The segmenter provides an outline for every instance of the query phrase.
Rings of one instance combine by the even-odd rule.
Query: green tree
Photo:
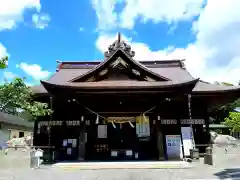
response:
[[[223,106],[221,106],[217,108],[212,109],[211,113],[210,111],[210,116],[215,120],[211,123],[218,124],[219,124],[225,121],[223,120],[230,115],[228,114],[234,110],[236,106],[235,105],[236,102],[234,102]]]
[[[30,119],[35,119],[40,116],[44,116],[52,114],[52,110],[48,108],[48,104],[36,101],[33,100],[33,95],[30,87],[29,87],[24,83],[24,79],[20,78],[16,78],[11,82],[5,82],[5,84],[0,86],[0,111],[11,114],[16,115],[27,117]],[[8,58],[9,57],[4,57],[0,59],[0,69],[4,69],[7,68]]]
[[[216,120],[213,123],[219,124],[225,121],[224,120],[224,119],[229,117],[231,111],[232,112],[236,107],[240,107],[240,99],[239,99],[235,100],[235,101],[219,107],[217,109],[213,109],[210,113],[211,113],[211,117]],[[229,86],[233,86],[233,84],[225,82],[215,82],[215,84],[220,85]]]
[[[8,61],[8,57],[6,56],[1,58],[0,59],[0,69],[3,69],[7,68]]]
[[[232,132],[240,132],[240,113],[238,112],[230,112],[229,115],[229,117],[225,118],[225,120],[224,124],[228,126],[232,129]]]
[[[19,78],[15,78],[12,82],[9,83],[7,82],[3,85],[0,88],[0,110],[3,112],[15,115],[27,114],[28,115],[34,119],[40,116],[44,116],[49,115],[53,112],[48,108],[48,104],[36,101],[33,101],[32,96],[33,95],[30,88],[25,84],[23,79]]]

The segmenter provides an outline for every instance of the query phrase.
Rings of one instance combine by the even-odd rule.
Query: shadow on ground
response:
[[[214,174],[216,176],[220,178],[220,179],[231,178],[239,178],[240,180],[240,168],[230,168],[232,169],[228,168],[230,169],[224,169],[224,170]]]

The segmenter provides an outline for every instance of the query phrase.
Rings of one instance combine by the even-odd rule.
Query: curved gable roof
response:
[[[108,49],[109,49],[105,54],[106,59],[98,65],[93,68],[85,73],[77,77],[72,79],[71,82],[82,81],[80,80],[86,77],[86,76],[90,76],[100,69],[109,64],[115,61],[115,58],[114,58],[117,54],[121,54],[119,55],[120,57],[123,56],[124,58],[124,60],[128,61],[136,66],[141,70],[149,74],[155,78],[161,81],[167,81],[172,80],[152,71],[143,65],[133,59],[133,57],[135,54],[136,53],[132,51],[130,46],[120,39],[119,39],[116,41],[111,45],[110,45]]]

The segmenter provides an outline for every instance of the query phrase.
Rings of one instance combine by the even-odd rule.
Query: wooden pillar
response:
[[[83,161],[85,160],[85,149],[86,147],[85,148],[86,141],[85,143],[86,137],[85,138],[86,134],[85,136],[86,130],[86,122],[85,118],[82,122],[81,120],[80,128],[80,132],[78,142],[78,160]]]
[[[180,153],[180,159],[183,158],[184,158],[184,149],[183,142],[182,131],[182,127],[181,118],[183,118],[185,113],[184,112],[186,111],[181,110],[184,108],[185,110],[185,98],[183,95],[180,100],[173,103],[172,104],[173,107],[170,109],[174,109],[173,113],[176,114],[172,117],[177,120],[177,124],[178,128],[177,126],[178,132],[179,134],[177,135],[180,135],[180,143],[181,149],[180,149],[182,153],[182,158]]]
[[[206,114],[204,119],[205,121],[206,134],[206,138],[205,142],[208,144],[209,144],[211,140],[210,136],[209,123],[209,117],[207,113]]]
[[[182,158],[184,159],[185,158],[184,147],[183,142],[182,131],[182,127],[181,120],[179,115],[178,113],[178,117],[177,121],[179,129],[180,136],[181,140],[181,144]]]
[[[37,142],[38,128],[39,118],[38,118],[34,121],[34,125],[33,138],[33,144],[31,145],[36,146],[37,146]]]
[[[208,108],[207,104],[208,104],[206,99],[203,100],[204,112],[203,110],[204,114],[205,126],[205,130],[203,138],[203,144],[205,144],[202,149],[202,152],[205,153],[206,147],[210,146],[208,145],[211,144],[211,139],[209,127],[209,119]]]
[[[161,116],[157,115],[156,125],[157,131],[157,144],[158,156],[158,160],[164,160],[164,142],[163,140],[164,136],[162,130],[161,122],[159,118]]]
[[[51,139],[51,127],[52,129],[51,124],[52,119],[53,121],[53,115],[51,114],[49,118],[49,121],[47,129],[48,131],[48,153],[47,151],[48,157],[47,156],[48,161],[50,161],[54,160],[54,157],[52,155],[53,150],[51,146],[52,146]],[[49,105],[50,103],[50,109],[53,110],[53,98],[54,97],[50,96]]]

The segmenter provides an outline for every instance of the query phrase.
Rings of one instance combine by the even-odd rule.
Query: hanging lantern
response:
[[[85,121],[84,120],[84,116],[81,116],[81,122]]]

